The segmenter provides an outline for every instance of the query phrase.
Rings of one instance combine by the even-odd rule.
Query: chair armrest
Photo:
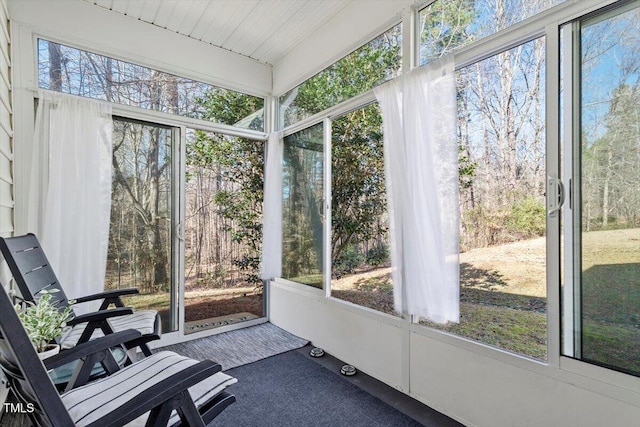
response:
[[[94,321],[101,321],[109,318],[132,314],[133,310],[130,308],[123,307],[125,308],[117,308],[113,309],[101,310],[90,313],[83,314],[75,317],[67,322],[67,325],[72,326],[82,323],[86,323]]]
[[[137,339],[141,336],[140,332],[132,329],[111,334],[82,343],[70,349],[61,352],[44,360],[43,363],[47,369],[53,369],[74,361],[84,358],[88,356]]]
[[[80,303],[102,299],[108,299],[119,298],[120,296],[138,294],[139,290],[136,288],[124,288],[126,289],[121,289],[106,291],[77,298],[75,299],[76,303]]]
[[[205,360],[176,373],[142,392],[118,408],[115,412],[95,421],[95,425],[114,427],[121,426],[143,414],[153,409],[174,398],[180,393],[187,391],[188,388],[213,375],[221,370],[221,366],[210,360]]]

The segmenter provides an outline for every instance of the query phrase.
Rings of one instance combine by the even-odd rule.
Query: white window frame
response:
[[[631,380],[635,376],[581,360],[581,296],[580,285],[575,282],[582,275],[580,260],[576,253],[582,243],[576,242],[575,236],[582,233],[580,216],[579,198],[568,196],[579,192],[582,177],[580,167],[576,167],[580,157],[581,97],[581,58],[577,48],[581,42],[581,30],[584,22],[605,20],[612,16],[640,7],[640,0],[623,0],[617,4],[610,2],[602,10],[584,14],[558,27],[558,42],[554,45],[559,47],[561,38],[564,60],[562,72],[565,81],[562,95],[563,113],[561,117],[560,109],[550,112],[561,119],[563,125],[562,146],[557,149],[562,151],[562,179],[566,198],[561,216],[563,227],[556,234],[564,239],[563,245],[562,276],[559,270],[555,276],[562,279],[562,294],[563,306],[558,302],[558,319],[562,317],[562,322],[558,321],[557,325],[563,324],[561,330],[557,331],[558,340],[562,340],[562,346],[558,346],[558,363],[561,368],[578,374],[588,376],[610,384],[624,384],[632,390],[634,383],[640,383],[640,377],[635,377],[637,381]],[[565,32],[560,36],[560,28]],[[556,247],[560,248],[560,238]],[[558,49],[557,59],[561,55]]]

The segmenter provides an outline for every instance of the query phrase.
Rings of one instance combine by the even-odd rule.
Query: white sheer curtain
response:
[[[36,130],[34,136],[34,147],[48,153],[48,160],[34,151],[32,169],[42,171],[41,176],[33,179],[30,188],[35,191],[31,197],[39,200],[35,206],[39,206],[36,219],[31,224],[41,243],[67,295],[72,298],[101,291],[104,287],[108,242],[111,198],[111,168],[112,132],[111,105],[65,95],[41,91],[36,116]]]
[[[459,322],[459,227],[458,150],[456,138],[456,95],[453,58],[445,58],[412,71],[377,88],[375,93],[381,107],[383,118],[385,163],[390,222],[390,233],[395,305],[396,312],[423,316],[437,323]]]
[[[283,151],[283,132],[272,132],[267,143],[267,155],[265,173],[263,211],[263,240],[261,260],[261,279],[266,280],[281,276],[282,244],[282,173]]]

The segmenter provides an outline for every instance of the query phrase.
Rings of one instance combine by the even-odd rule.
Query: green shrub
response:
[[[363,255],[359,251],[356,245],[351,244],[347,246],[333,262],[333,270],[335,274],[340,275],[344,274],[353,273],[357,267],[363,263],[365,259]]]
[[[533,196],[523,198],[513,195],[512,200],[516,199],[505,207],[479,204],[474,209],[466,209],[461,217],[463,230],[461,237],[461,249],[465,251],[474,248],[499,245],[520,240],[543,236],[546,229],[546,214],[544,204]]]
[[[377,245],[368,251],[367,250],[366,259],[366,263],[372,266],[379,266],[388,262],[389,260],[389,250],[387,244],[381,243],[383,244]]]
[[[532,196],[516,201],[512,206],[508,217],[506,218],[505,225],[511,233],[517,234],[519,238],[539,237],[544,235],[546,228],[546,214],[544,204]]]

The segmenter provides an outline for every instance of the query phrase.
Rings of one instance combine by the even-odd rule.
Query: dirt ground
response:
[[[263,296],[261,291],[252,290],[251,292],[234,293],[223,295],[219,293],[212,295],[202,291],[190,293],[185,293],[185,322],[188,322],[247,312],[254,314],[259,317],[263,317]],[[164,325],[168,325],[169,313],[167,309],[158,311],[161,317]]]

